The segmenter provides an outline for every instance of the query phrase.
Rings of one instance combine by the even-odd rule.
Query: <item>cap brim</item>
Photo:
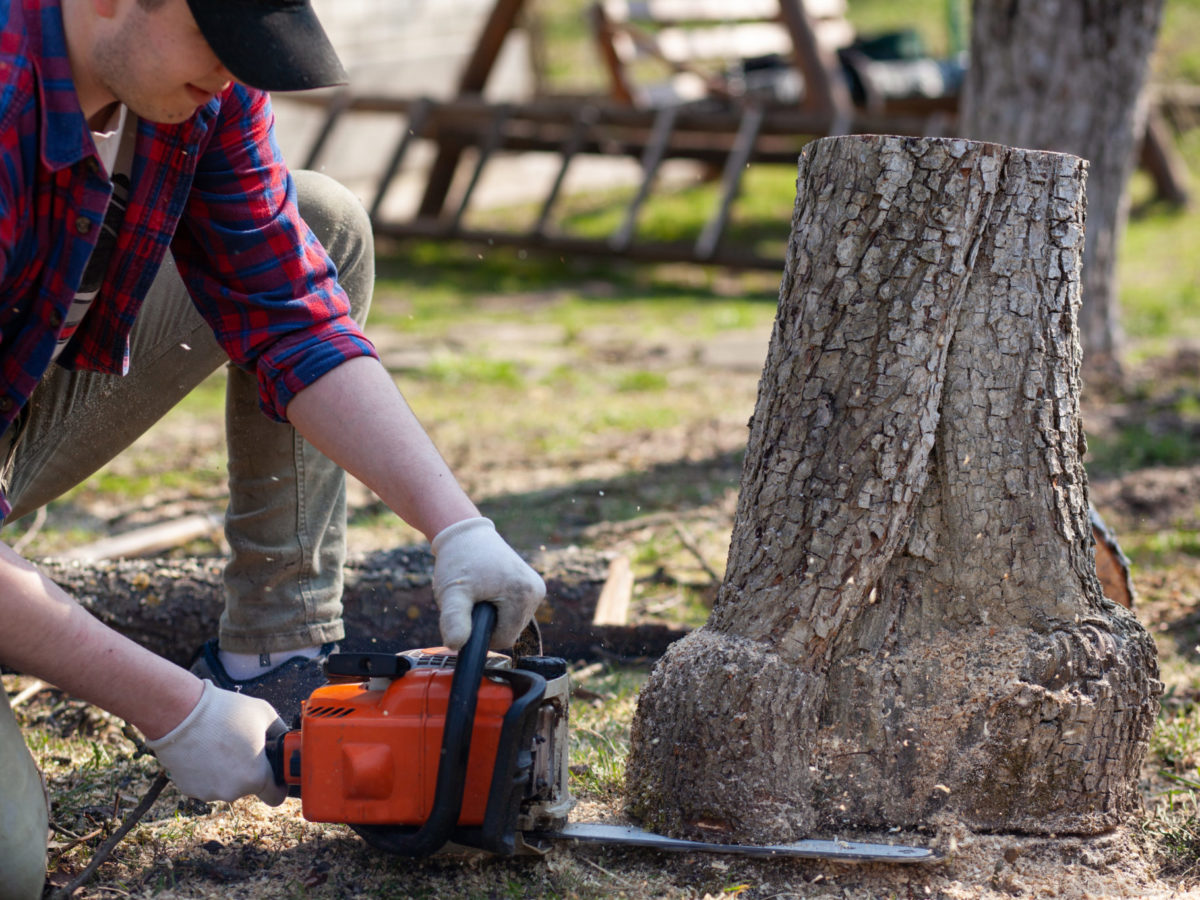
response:
[[[309,2],[270,3],[259,0],[187,0],[198,27],[218,59],[238,80],[253,87],[269,91],[296,91],[346,84],[349,78]]]

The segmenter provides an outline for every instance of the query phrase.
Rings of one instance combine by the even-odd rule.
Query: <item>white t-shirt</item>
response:
[[[57,358],[73,335],[97,296],[123,221],[130,194],[130,175],[137,131],[136,118],[124,104],[119,104],[103,130],[92,134],[100,160],[113,186],[113,193],[108,206],[97,243],[87,264],[78,290],[69,309],[51,358]]]

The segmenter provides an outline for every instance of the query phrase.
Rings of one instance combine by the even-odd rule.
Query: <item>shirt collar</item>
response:
[[[58,0],[22,0],[30,58],[37,76],[43,124],[40,150],[43,161],[50,170],[61,169],[79,161],[93,152],[89,130],[79,103],[72,78],[62,19],[62,11]]]

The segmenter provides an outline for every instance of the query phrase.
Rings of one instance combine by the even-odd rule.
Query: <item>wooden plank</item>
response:
[[[667,24],[710,21],[748,21],[777,18],[779,14],[779,0],[604,0],[603,7],[606,14],[619,21],[649,21]],[[847,13],[846,0],[804,0],[805,11],[815,19],[845,17]]]
[[[429,115],[431,101],[423,98],[409,110],[403,135],[397,144],[377,184],[372,202],[369,208],[369,216],[373,222],[378,217],[389,186],[396,175],[413,142],[422,135]]]
[[[1140,163],[1154,182],[1157,197],[1175,206],[1182,208],[1188,206],[1190,199],[1188,185],[1189,175],[1186,163],[1177,149],[1169,127],[1160,109],[1153,106],[1148,110],[1140,153]]]
[[[793,46],[788,32],[775,23],[763,22],[696,28],[663,28],[654,37],[659,55],[669,62],[678,64],[695,63],[707,60],[738,60],[755,57],[791,53]]]
[[[612,248],[619,252],[627,251],[636,231],[636,220],[642,206],[648,197],[660,166],[666,155],[679,107],[667,107],[657,112],[651,136],[642,159],[643,178],[636,194],[626,212],[624,221],[610,241]]]
[[[622,555],[614,558],[610,564],[605,582],[601,589],[591,624],[599,626],[623,626],[628,624],[629,614],[634,584],[634,578],[631,563],[628,557]]]
[[[778,14],[778,0],[700,0],[606,0],[603,4],[606,13],[617,21],[649,21],[667,23],[698,21],[726,21],[740,19],[749,20],[770,18]]]
[[[573,160],[583,147],[592,126],[599,117],[595,105],[585,104],[579,108],[574,120],[571,133],[567,141],[561,148],[561,162],[551,187],[544,201],[531,233],[533,237],[544,235],[554,206],[559,196],[568,170]]]
[[[59,559],[74,561],[93,561],[111,559],[145,557],[180,546],[194,540],[211,536],[220,531],[222,526],[220,520],[206,515],[195,514],[162,523],[158,523],[73,548],[59,555]]]
[[[471,198],[493,153],[502,145],[505,125],[510,113],[507,105],[500,105],[493,108],[492,120],[485,138],[479,148],[478,155],[471,177],[465,189],[449,229],[451,233],[457,231],[461,225]]]
[[[308,155],[302,165],[303,169],[316,170],[318,166],[318,160],[336,125],[349,106],[350,100],[350,95],[348,91],[340,91],[329,99],[325,118],[310,148]]]
[[[740,189],[741,180],[751,155],[764,119],[764,112],[760,106],[747,106],[734,145],[723,172],[720,202],[715,215],[705,226],[696,244],[696,257],[706,261],[714,255],[728,221],[733,203]]]
[[[833,50],[818,39],[804,10],[801,0],[779,0],[781,14],[792,39],[794,50],[793,62],[804,78],[805,92],[802,105],[805,109],[831,117],[826,134],[833,135],[848,132],[853,114],[853,102],[844,79],[840,75],[839,65]]]
[[[482,92],[499,55],[504,42],[523,10],[525,0],[496,0],[459,80],[458,94],[478,94]]]
[[[481,94],[498,57],[505,38],[514,26],[524,4],[524,0],[497,0],[459,80],[458,90],[460,95]],[[441,145],[428,174],[418,213],[422,217],[436,218],[440,216],[463,150],[460,144]]]

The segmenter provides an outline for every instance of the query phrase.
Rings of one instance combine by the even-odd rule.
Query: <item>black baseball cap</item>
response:
[[[202,34],[221,63],[240,81],[253,87],[270,91],[295,91],[346,84],[348,77],[308,0],[188,0],[189,7]]]

